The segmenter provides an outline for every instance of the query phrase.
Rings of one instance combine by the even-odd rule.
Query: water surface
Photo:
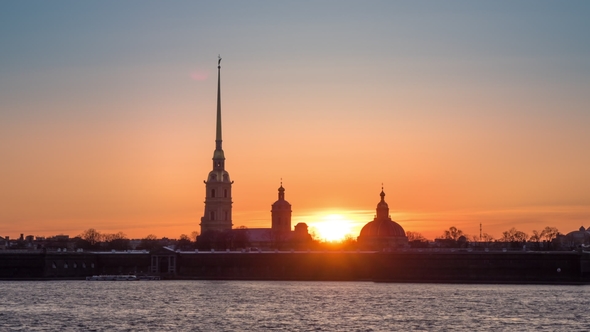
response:
[[[53,281],[0,281],[0,331],[260,331],[400,331],[404,330],[535,331],[590,331],[588,305],[590,301],[590,286],[492,285],[421,284],[354,282],[218,281],[145,281],[123,282]]]

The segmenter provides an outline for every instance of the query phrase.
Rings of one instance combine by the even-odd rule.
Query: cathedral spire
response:
[[[231,193],[233,181],[230,180],[229,174],[225,169],[225,159],[224,152],[222,148],[221,113],[221,102],[220,69],[221,57],[218,57],[218,64],[217,106],[216,121],[216,129],[215,150],[213,156],[213,169],[209,174],[205,183],[205,209],[203,217],[201,219],[201,235],[210,231],[221,232],[232,229],[232,199]]]
[[[222,134],[221,111],[221,98],[220,75],[220,68],[221,58],[219,55],[218,60],[218,75],[217,98],[217,103],[216,126],[216,132],[215,149],[213,157],[213,165],[214,169],[220,170],[224,170],[224,162],[225,158],[224,156],[224,152],[222,148]]]
[[[218,75],[217,98],[217,107],[216,130],[216,150],[222,150],[222,136],[221,115],[221,102],[220,79],[220,70],[221,66],[220,65],[222,59],[219,55],[218,58]]]

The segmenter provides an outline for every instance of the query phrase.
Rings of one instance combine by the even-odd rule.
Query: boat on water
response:
[[[129,274],[127,275],[95,275],[86,277],[87,282],[88,281],[129,281],[156,280],[160,280],[160,276],[138,276]]]

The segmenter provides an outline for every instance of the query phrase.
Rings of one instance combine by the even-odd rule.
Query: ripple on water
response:
[[[194,281],[116,282],[56,281],[34,282],[2,281],[0,285],[0,330],[17,331],[43,331],[52,330],[75,331],[156,331],[160,330],[215,331],[271,330],[276,331],[326,331],[457,330],[487,331],[492,330],[549,331],[558,330],[589,330],[590,326],[586,319],[586,304],[590,294],[590,286],[474,285],[416,284],[393,284],[362,282],[278,282],[256,281]]]

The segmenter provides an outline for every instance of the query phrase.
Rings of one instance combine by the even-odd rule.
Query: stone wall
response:
[[[414,250],[391,252],[182,252],[168,252],[175,260],[175,273],[161,273],[163,278],[247,280],[329,280],[355,281],[366,280],[400,282],[456,282],[481,283],[590,283],[590,253],[574,252],[462,252],[455,251],[421,252]],[[152,253],[77,253],[73,252],[29,253],[1,252],[0,257],[0,278],[7,279],[69,278],[80,279],[97,274],[150,274]]]

